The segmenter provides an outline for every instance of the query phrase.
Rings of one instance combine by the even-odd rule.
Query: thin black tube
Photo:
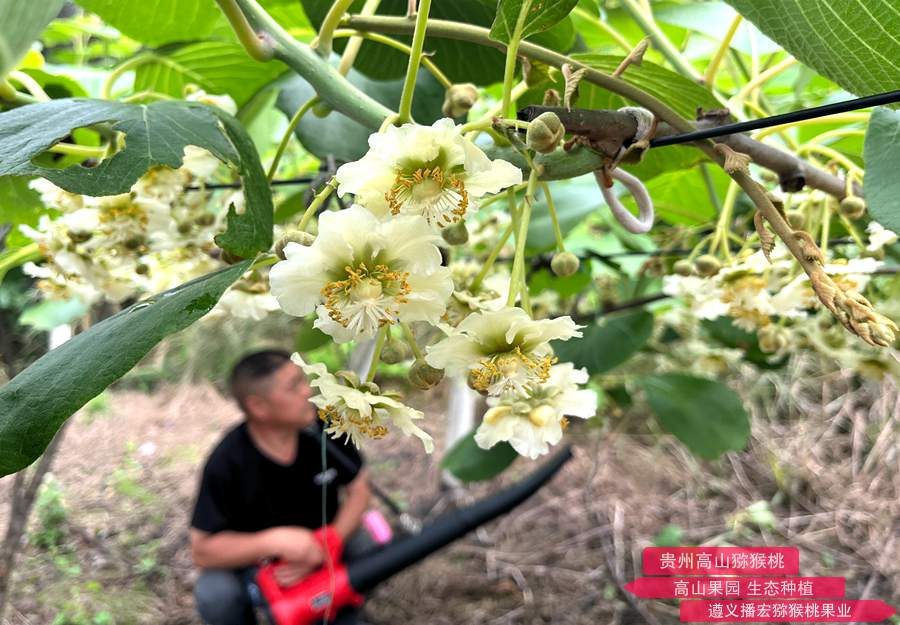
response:
[[[551,479],[572,456],[571,449],[566,446],[536,471],[508,489],[479,501],[469,507],[449,512],[443,515],[416,535],[393,542],[371,555],[348,563],[347,569],[350,585],[359,593],[365,592],[396,573],[420,561],[429,555],[485,523],[507,512],[527,499],[544,484]]]
[[[655,139],[650,142],[650,147],[661,147],[727,135],[751,131],[778,125],[810,119],[886,104],[900,102],[900,89],[890,92],[862,97],[855,99],[758,119],[734,123],[672,136]]]

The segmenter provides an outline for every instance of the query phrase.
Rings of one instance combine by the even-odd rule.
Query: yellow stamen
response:
[[[393,215],[398,215],[401,211],[402,206],[412,199],[416,186],[431,183],[434,187],[434,203],[443,199],[449,203],[452,197],[452,210],[441,210],[438,217],[442,227],[460,221],[465,214],[469,203],[468,193],[465,188],[463,180],[454,175],[447,176],[439,166],[433,168],[420,168],[411,173],[399,172],[391,189],[384,196]]]
[[[412,291],[408,282],[409,272],[391,271],[388,266],[381,264],[377,265],[371,270],[361,261],[355,270],[350,264],[344,268],[347,275],[347,279],[330,282],[322,288],[321,295],[325,300],[324,304],[330,317],[342,326],[347,327],[350,321],[341,313],[340,308],[349,301],[353,301],[354,295],[366,296],[375,293],[375,284],[380,285],[381,289],[379,294],[386,294],[393,299],[393,307],[385,311],[395,318],[399,312],[399,305],[408,302],[406,296]],[[384,325],[389,322],[384,319],[379,325]]]
[[[536,359],[523,354],[520,348],[516,347],[514,351],[482,361],[479,368],[470,371],[469,376],[470,385],[476,390],[485,391],[493,384],[504,379],[511,379],[519,370],[522,365],[526,368],[530,384],[540,384],[546,382],[549,377],[549,368],[557,361],[557,357],[547,356]]]
[[[374,439],[380,439],[387,435],[388,431],[386,426],[375,423],[372,416],[364,417],[358,411],[352,410],[341,412],[334,405],[330,404],[318,410],[319,418],[331,428],[343,433],[351,433],[355,431]]]

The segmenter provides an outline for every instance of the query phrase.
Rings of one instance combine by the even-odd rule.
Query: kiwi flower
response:
[[[436,229],[461,221],[470,212],[476,209],[478,200],[483,196],[522,182],[522,171],[510,163],[499,159],[492,161],[472,142],[464,137],[451,118],[443,118],[429,127],[409,123],[398,127],[390,126],[385,132],[372,134],[369,138],[370,149],[360,160],[342,165],[336,173],[339,194],[354,193],[357,202],[381,218],[390,215],[421,215]]]

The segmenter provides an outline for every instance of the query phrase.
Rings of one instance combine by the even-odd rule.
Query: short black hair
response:
[[[270,376],[285,364],[292,361],[289,352],[282,350],[263,350],[245,355],[234,365],[229,380],[229,387],[232,395],[247,416],[250,416],[245,402],[247,397],[252,394],[258,393]]]

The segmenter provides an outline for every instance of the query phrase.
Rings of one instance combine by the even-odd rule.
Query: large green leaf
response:
[[[769,37],[782,46],[799,60],[847,90],[860,96],[897,89],[900,82],[900,7],[896,0],[727,0],[731,5]]]
[[[683,169],[661,174],[647,181],[646,186],[654,203],[656,213],[659,218],[673,224],[697,225],[710,221],[718,213],[712,202],[700,169],[696,168]],[[713,190],[719,198],[723,198],[728,184],[728,176],[719,168],[708,167],[708,171],[713,184]],[[625,195],[623,203],[632,210],[636,212],[635,204],[630,195]]]
[[[228,231],[216,239],[220,246],[243,258],[268,249],[272,242],[272,201],[266,178],[254,146],[237,120],[218,109],[197,103],[161,101],[144,105],[76,98],[56,100],[25,106],[0,114],[0,175],[39,175],[72,192],[100,196],[128,192],[133,184],[155,164],[178,168],[182,163],[184,147],[190,145],[202,147],[236,168],[242,177],[247,208],[240,216],[231,208],[228,215]],[[125,133],[125,147],[111,157],[92,167],[76,166],[58,169],[38,166],[31,160],[77,129],[103,122],[111,123],[113,129]]]
[[[64,4],[64,0],[48,0],[34,1],[12,0],[0,0],[0,24],[4,25],[0,31],[0,78],[5,77],[8,72],[15,68],[21,58],[28,50],[32,42],[38,38],[43,30],[52,19],[57,15]]]
[[[100,16],[104,22],[113,26],[132,39],[150,45],[160,45],[171,42],[203,39],[210,34],[220,14],[214,0],[143,0],[133,1],[111,0],[77,0],[82,7]]]
[[[746,446],[750,431],[749,418],[738,395],[727,386],[717,381],[678,373],[644,376],[639,381],[646,394],[648,402],[662,425],[682,442],[696,455],[705,459],[714,459],[728,451],[738,451]]]
[[[591,375],[603,373],[618,366],[626,361],[646,344],[652,333],[654,321],[653,314],[642,309],[635,312],[612,316],[604,319],[598,324],[592,325],[582,330],[583,336],[579,338],[553,342],[553,349],[560,361],[573,362],[576,367],[586,367]]]
[[[578,0],[532,0],[525,19],[521,36],[523,39],[533,34],[544,31],[566,18],[578,2]],[[490,38],[507,44],[513,35],[524,1],[520,0],[500,0],[496,17],[491,27]]]
[[[640,88],[661,100],[682,116],[692,120],[695,116],[697,108],[716,109],[722,106],[709,90],[683,76],[645,60],[640,66],[630,66],[622,76],[623,80]],[[591,108],[606,109],[617,108],[623,105],[621,98],[602,88],[583,81],[579,86],[579,98],[576,105],[581,108]],[[571,54],[573,59],[583,64],[608,74],[613,72],[621,62],[623,57],[614,55],[602,55],[590,53]]]
[[[452,82],[472,82],[479,85],[488,85],[502,80],[504,71],[504,53],[498,49],[450,39],[426,37],[424,49],[433,53],[432,59]],[[368,77],[379,80],[395,79],[403,76],[407,67],[408,57],[399,51],[371,41],[365,41],[362,45],[354,67]],[[490,27],[496,15],[497,0],[443,0],[439,2],[432,2],[429,17],[439,19]],[[562,52],[567,51],[574,42],[574,29],[568,19],[547,31],[535,35],[529,40]],[[332,3],[319,0],[302,0],[303,7],[313,26],[318,28]],[[384,0],[379,4],[378,15],[405,15],[408,5],[408,0]],[[337,52],[343,51],[347,39],[339,39],[334,41],[334,47]],[[350,12],[358,12],[364,1],[359,0],[350,7]],[[411,37],[391,36],[407,44],[411,42]]]
[[[475,429],[454,445],[446,454],[441,462],[441,466],[449,471],[456,477],[465,482],[481,481],[490,479],[501,473],[505,469],[519,456],[508,442],[501,442],[486,450],[478,446],[474,439]]]
[[[340,161],[352,161],[361,158],[369,149],[368,138],[375,130],[366,127],[338,112],[333,111],[323,118],[319,118],[312,112],[305,115],[295,130],[295,134],[306,150],[321,159],[330,155]],[[427,70],[420,70],[416,84],[412,110],[413,116],[418,123],[429,124],[443,116],[441,110],[445,90]],[[402,87],[402,80],[384,81],[373,80],[352,69],[347,76],[349,82],[377,101],[394,110],[398,108]],[[280,91],[276,106],[287,116],[292,116],[315,92],[309,84],[299,76],[291,75],[278,81],[277,86]]]
[[[900,232],[900,178],[897,174],[897,166],[900,161],[900,111],[879,107],[872,112],[866,134],[865,145],[865,174],[864,185],[869,211],[873,218],[888,229]]]
[[[99,323],[43,356],[0,389],[0,476],[15,472],[27,466],[41,454],[64,421],[88,401],[129,370],[155,345],[165,337],[186,327],[210,311],[225,290],[248,268],[250,261],[245,261],[175,288],[139,303]]]
[[[181,97],[187,84],[195,84],[210,94],[229,94],[239,107],[246,103],[258,90],[285,71],[285,66],[275,61],[261,63],[250,58],[237,42],[205,41],[148,53],[148,60],[140,65],[135,72],[134,92],[151,91]]]

